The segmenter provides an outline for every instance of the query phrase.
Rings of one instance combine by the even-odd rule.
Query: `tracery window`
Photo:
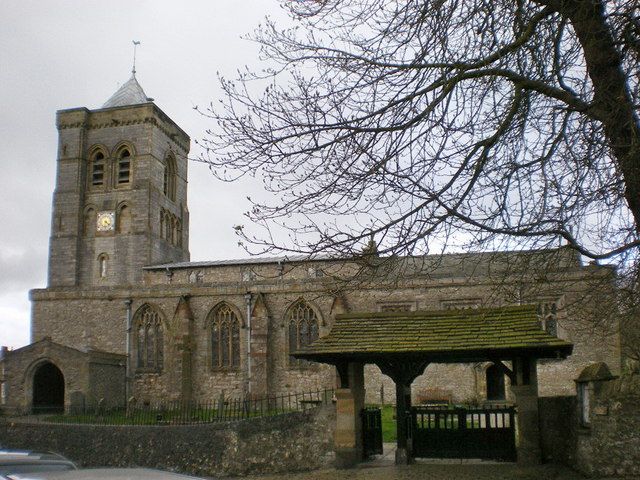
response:
[[[103,152],[99,151],[93,155],[91,162],[91,186],[96,187],[104,185],[105,177],[105,163],[106,161]]]
[[[317,316],[312,307],[303,300],[299,300],[291,307],[287,313],[288,335],[288,344],[290,353],[295,351],[313,342],[319,338],[319,325]],[[289,354],[289,366],[303,367],[309,365],[309,362],[297,359]]]
[[[135,321],[137,365],[138,369],[146,370],[161,371],[163,364],[163,330],[161,316],[158,310],[149,305],[145,305],[137,312]]]
[[[540,326],[551,335],[556,336],[558,335],[558,324],[559,302],[556,300],[545,300],[537,304],[537,313]]]
[[[118,154],[117,169],[117,185],[127,184],[130,180],[131,164],[131,155],[129,149],[124,149]]]
[[[209,316],[209,321],[211,336],[211,365],[213,369],[222,368],[238,368],[240,365],[240,322],[234,310],[228,304],[223,303],[213,309]]]

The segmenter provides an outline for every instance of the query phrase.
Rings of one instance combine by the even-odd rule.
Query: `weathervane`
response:
[[[133,64],[132,73],[135,77],[136,71],[136,67],[135,69],[136,61],[136,52],[137,46],[141,44],[141,42],[140,41],[132,40],[132,42],[134,46],[133,59]]]

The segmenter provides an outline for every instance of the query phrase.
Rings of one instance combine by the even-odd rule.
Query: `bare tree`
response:
[[[226,96],[221,105],[206,112],[220,125],[203,143],[214,174],[229,181],[246,174],[264,177],[266,188],[275,194],[271,201],[254,203],[248,218],[265,228],[264,234],[244,234],[245,240],[270,250],[351,255],[360,251],[374,235],[379,255],[420,254],[433,250],[433,237],[451,246],[494,248],[501,246],[538,247],[564,242],[592,259],[635,258],[640,244],[640,70],[640,8],[635,0],[302,0],[281,2],[294,18],[294,28],[282,30],[268,21],[252,35],[273,68],[259,73],[244,71],[235,81],[221,80]],[[280,244],[270,234],[278,225],[290,229],[290,239]]]

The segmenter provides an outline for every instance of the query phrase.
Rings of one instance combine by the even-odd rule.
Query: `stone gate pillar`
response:
[[[537,364],[536,359],[522,358],[513,359],[513,371],[516,382],[512,381],[511,389],[514,395],[517,408],[517,426],[518,430],[517,461],[519,465],[536,465],[541,463],[541,455],[538,402]]]
[[[340,388],[336,389],[336,426],[334,438],[337,468],[346,468],[353,467],[363,459],[362,429],[362,422],[361,413],[364,406],[365,391],[364,386],[364,364],[350,362],[338,367],[340,378]]]

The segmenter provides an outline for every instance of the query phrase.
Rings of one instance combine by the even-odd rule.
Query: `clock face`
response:
[[[104,212],[99,212],[97,216],[97,230],[102,232],[111,231],[114,229],[115,221],[115,212],[109,211]]]

